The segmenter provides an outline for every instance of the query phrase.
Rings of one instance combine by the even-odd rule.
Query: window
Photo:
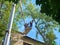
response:
[[[24,42],[23,41],[23,45],[31,45],[31,44]]]

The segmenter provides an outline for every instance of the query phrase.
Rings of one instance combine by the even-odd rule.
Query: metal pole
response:
[[[14,17],[15,9],[16,4],[13,4],[12,7],[11,13],[8,26],[8,30],[7,30],[5,38],[4,43],[3,45],[9,45],[10,41],[11,32],[13,21]]]

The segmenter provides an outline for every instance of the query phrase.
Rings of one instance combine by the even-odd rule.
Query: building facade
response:
[[[12,33],[12,37],[10,38],[12,38],[11,45],[42,45],[45,44],[41,42],[31,38],[27,36],[24,36],[23,33],[19,32],[17,33]]]

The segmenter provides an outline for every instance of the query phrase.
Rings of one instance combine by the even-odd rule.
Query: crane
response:
[[[3,43],[3,45],[10,45],[10,43],[11,31],[13,22],[15,10],[15,7],[19,0],[8,0],[13,2],[12,7],[12,8],[9,20],[8,29],[6,31],[5,37]]]

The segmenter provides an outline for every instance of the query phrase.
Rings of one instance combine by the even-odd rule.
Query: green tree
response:
[[[12,2],[7,1],[3,0],[0,0],[0,18],[1,16],[0,21],[0,42],[4,36],[6,32],[4,32],[8,29],[7,28],[9,22],[9,19],[11,11],[12,6]],[[15,20],[20,17],[16,17],[16,14],[18,9],[17,9],[19,5],[16,5],[16,9],[15,16],[13,24],[12,30],[18,30],[17,22],[19,21]]]
[[[40,13],[38,8],[34,8],[36,7],[31,3],[29,3],[26,7],[23,13],[24,13],[24,15],[28,16],[26,17],[31,16],[33,18],[35,25],[36,30],[37,28],[37,34],[41,35],[43,39],[44,43],[44,45],[52,45],[56,43],[53,43],[56,38],[55,33],[54,35],[54,30],[53,29],[59,24],[57,22],[52,19],[53,18],[46,15],[47,14],[42,14]],[[43,26],[44,25],[46,26]]]
[[[8,16],[9,18],[11,6],[8,6],[12,4],[11,3],[9,4],[8,2],[2,3],[3,1],[0,2],[1,3],[1,7],[0,7],[2,14],[1,13],[0,24],[0,37],[4,37],[2,36],[6,33],[4,33],[7,28],[8,20]],[[9,9],[9,10],[8,11],[8,9]]]
[[[21,11],[19,9],[20,5],[18,1],[20,0],[0,0],[0,41],[1,41],[3,37],[4,37],[6,32],[4,32],[8,29],[7,28],[9,21],[9,19],[10,15],[13,2],[18,4],[16,6],[15,16],[13,24],[12,30],[18,30],[18,23],[21,17],[20,13]],[[25,2],[27,1],[24,0],[24,1],[21,2],[25,4]],[[19,11],[20,11],[20,12],[19,13]]]
[[[18,30],[18,28],[16,27],[18,27],[17,23],[20,23],[20,19],[23,18],[30,16],[33,18],[35,24],[36,30],[37,28],[37,33],[41,35],[44,41],[45,45],[48,44],[46,45],[51,44],[53,43],[55,38],[56,38],[53,32],[54,32],[53,29],[54,28],[56,27],[57,24],[58,26],[57,22],[52,19],[52,17],[47,16],[44,14],[39,13],[39,9],[34,7],[37,7],[35,6],[30,2],[28,5],[25,0],[25,2],[24,2],[23,0],[25,9],[23,11],[23,16],[21,18],[21,12],[20,14],[21,10],[20,12],[18,6],[19,8],[19,4],[17,4],[16,9],[16,11],[14,21],[12,30]],[[8,19],[9,21],[10,12],[12,4],[12,2],[5,1],[3,4],[1,2],[2,6],[1,9],[3,13],[3,15],[1,19],[0,18],[1,23],[0,24],[0,28],[1,34],[0,35],[4,32],[5,32],[6,28],[7,30]],[[44,26],[42,30],[40,27],[40,25],[43,24],[45,25],[45,28]],[[0,36],[2,39],[3,36]],[[39,21],[42,20],[42,22]],[[2,34],[4,35],[6,33]],[[36,20],[37,20],[37,21],[36,22]],[[51,25],[51,23],[52,23],[52,24]],[[44,29],[44,30],[43,31],[43,29]],[[51,37],[52,37],[52,38],[51,39]],[[47,42],[48,42],[48,43],[47,44]]]
[[[46,15],[50,16],[58,22],[60,23],[60,17],[59,19],[60,15],[59,11],[60,13],[59,9],[60,11],[60,5],[59,7],[60,3],[60,0],[36,0],[36,4],[39,5],[41,5],[41,9],[40,12],[42,13],[46,13]]]
[[[13,25],[13,29],[15,30],[19,29],[17,27],[17,23],[20,19],[21,15],[20,17],[20,13],[19,15],[18,12],[19,10],[20,12],[19,13],[22,12],[20,10],[18,9],[20,5],[18,1],[20,0],[0,0],[0,31],[2,31],[6,32],[4,30],[8,29],[7,28],[8,22],[9,22],[9,18],[12,6],[13,2],[16,3],[17,3],[16,8],[14,21]],[[24,1],[21,2],[25,4],[25,2],[27,1],[24,0]],[[1,33],[2,33],[3,32],[1,32]],[[0,33],[0,35],[1,35],[1,34]]]

